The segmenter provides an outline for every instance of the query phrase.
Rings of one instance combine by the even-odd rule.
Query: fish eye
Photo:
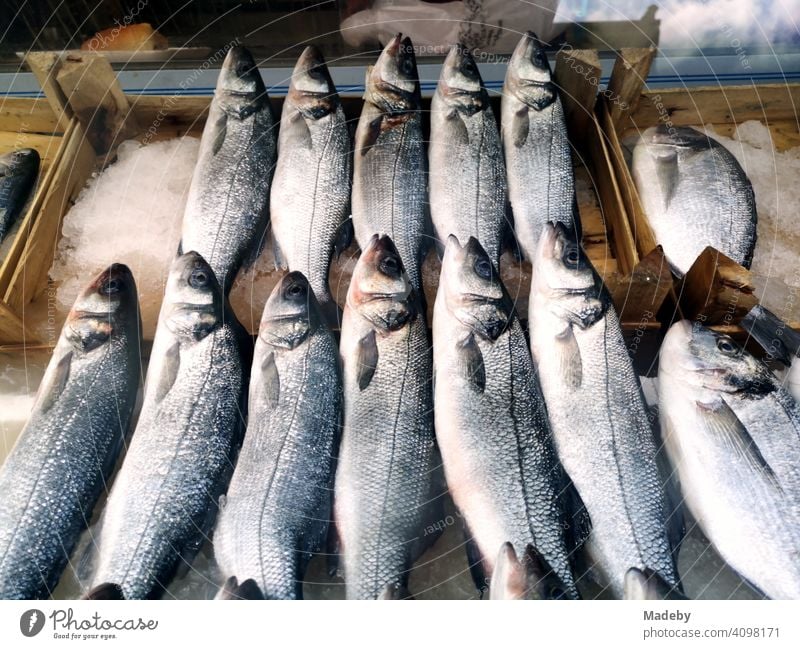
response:
[[[242,61],[237,64],[236,68],[236,72],[237,76],[242,77],[246,76],[251,70],[251,66],[245,61]]]
[[[195,269],[191,274],[189,279],[189,283],[192,288],[196,288],[198,289],[207,286],[209,279],[208,273],[202,269]]]
[[[395,276],[399,274],[400,270],[400,266],[399,261],[395,256],[388,256],[381,260],[380,265],[380,269],[386,274],[391,276]]]
[[[117,280],[112,278],[106,281],[101,287],[101,291],[103,294],[110,295],[120,292],[122,288],[122,283]]]
[[[492,275],[492,267],[491,263],[488,258],[481,257],[476,260],[474,265],[474,269],[477,274],[481,277],[485,279],[490,279]]]
[[[717,346],[718,350],[725,354],[731,354],[736,351],[736,347],[733,342],[729,339],[725,338],[721,338],[717,340]]]
[[[401,62],[400,68],[403,75],[407,76],[411,76],[413,73],[413,62],[410,56],[404,56]]]
[[[464,72],[470,75],[474,75],[476,71],[476,64],[472,58],[468,58],[464,60],[463,68]]]
[[[293,283],[288,287],[286,291],[286,295],[291,297],[295,297],[299,296],[304,293],[304,289],[301,285],[297,283]]]
[[[534,64],[538,67],[543,68],[547,66],[547,59],[545,54],[543,50],[538,49],[534,52],[533,59]]]
[[[578,266],[580,259],[580,253],[578,247],[573,245],[568,248],[565,252],[563,258],[564,262],[570,267],[575,268]]]

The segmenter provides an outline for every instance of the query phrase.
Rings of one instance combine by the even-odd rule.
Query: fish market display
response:
[[[213,523],[218,498],[227,485],[242,425],[245,384],[244,332],[234,318],[210,266],[194,251],[177,258],[172,266],[151,355],[141,413],[126,458],[116,478],[101,520],[96,571],[93,582],[101,593],[113,584],[126,599],[154,597],[167,587],[179,566],[188,567]]]
[[[800,407],[768,369],[728,337],[684,320],[672,325],[661,346],[659,365],[659,409],[666,450],[680,481],[685,501],[695,520],[722,557],[743,577],[771,599],[800,599],[800,469]]]
[[[434,514],[433,475],[439,463],[434,440],[431,386],[431,355],[424,314],[420,310],[419,301],[391,239],[374,235],[360,257],[350,285],[342,326],[340,350],[343,366],[344,392],[344,427],[335,487],[335,519],[343,551],[347,596],[351,599],[400,598],[407,596],[408,575],[413,563],[435,536],[422,534]]]
[[[800,335],[774,314],[759,304],[753,307],[749,313],[741,320],[740,326],[751,334],[767,353],[770,358],[780,362],[787,368],[782,383],[795,400],[800,399],[800,364],[797,360],[800,349]]]
[[[606,291],[582,249],[563,225],[546,225],[541,233],[534,266],[529,311],[531,348],[538,371],[559,456],[591,519],[592,529],[586,546],[601,585],[607,586],[616,597],[622,597],[625,574],[630,567],[655,570],[672,587],[679,583],[672,551],[673,530],[668,528],[668,507],[656,461],[657,450],[640,385],[627,352],[617,316]]]
[[[20,215],[36,182],[40,165],[40,155],[35,149],[26,148],[13,151],[0,156],[0,243],[4,239]]]
[[[330,518],[335,461],[339,434],[342,391],[336,342],[323,321],[317,301],[308,282],[300,272],[291,272],[272,291],[262,318],[250,382],[249,423],[235,471],[225,498],[214,537],[215,555],[223,574],[236,577],[240,584],[251,578],[266,599],[302,599],[302,580],[311,553],[320,549],[325,541]]]
[[[428,247],[429,229],[427,211],[427,165],[420,111],[421,99],[415,56],[410,39],[404,39],[398,34],[387,44],[376,63],[367,73],[365,99],[355,136],[352,202],[353,222],[356,240],[363,251],[374,234],[386,234],[393,240],[413,287],[419,291],[421,287],[420,267]]]
[[[446,243],[449,235],[453,234],[462,242],[474,237],[480,242],[494,264],[498,265],[504,236],[506,231],[506,203],[507,197],[506,172],[498,127],[490,104],[488,95],[473,57],[463,45],[458,44],[452,47],[444,63],[438,86],[431,103],[431,128],[429,152],[430,168],[430,193],[431,215],[437,238],[443,247]]]
[[[82,530],[88,525],[95,503],[106,485],[129,427],[140,379],[139,318],[136,285],[128,267],[113,264],[95,279],[79,296],[65,324],[42,382],[28,423],[0,471],[0,593],[2,599],[27,599],[47,597],[56,585]]]
[[[227,294],[241,265],[255,259],[263,245],[269,217],[269,196],[276,155],[275,128],[270,100],[257,67],[249,51],[238,45],[229,50],[222,67],[202,138],[198,161],[189,192],[183,224],[181,251],[196,251],[206,259]]]
[[[546,54],[534,35],[529,32],[520,40],[507,67],[501,107],[501,126],[503,147],[508,178],[508,192],[513,214],[516,238],[526,259],[532,261],[542,227],[549,222],[561,222],[570,229],[580,222],[572,217],[575,192],[571,153],[562,103],[551,77],[551,73]]]
[[[687,599],[660,577],[658,573],[649,569],[641,570],[632,567],[625,575],[624,588],[624,599],[629,600],[683,600]]]
[[[513,600],[526,599],[532,600],[543,599],[564,599],[568,596],[561,581],[548,564],[532,545],[528,545],[522,558],[518,557],[511,543],[506,542],[502,546],[494,565],[490,587],[490,598],[500,600],[509,599]]]
[[[488,255],[473,237],[463,248],[452,234],[446,247],[433,321],[436,432],[450,493],[462,514],[482,558],[487,577],[492,575],[499,549],[507,542],[522,550],[532,543],[554,570],[569,597],[578,597],[568,559],[564,497],[565,480],[551,442],[544,401],[538,387],[524,333],[509,298]]]
[[[339,97],[321,53],[314,47],[307,47],[296,64],[287,96],[283,106],[278,145],[278,160],[271,192],[271,225],[276,244],[277,257],[291,269],[305,274],[330,323],[338,324],[338,311],[328,287],[328,271],[334,250],[337,246],[337,232],[349,216],[351,177],[351,147],[347,123]],[[349,243],[345,241],[338,244],[339,252]]]
[[[750,268],[756,240],[757,213],[752,186],[744,171],[733,155],[714,139],[689,127],[668,127],[664,124],[646,129],[633,151],[632,172],[643,207],[658,243],[662,245],[668,261],[677,274],[684,275],[707,246],[712,246],[741,265]]]

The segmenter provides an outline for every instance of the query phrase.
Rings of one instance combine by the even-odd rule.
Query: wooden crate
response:
[[[767,125],[778,151],[800,145],[800,130],[797,118],[797,107],[800,103],[800,84],[768,84],[762,85],[703,87],[645,90],[644,84],[654,52],[650,50],[622,50],[614,68],[607,95],[598,102],[597,114],[604,136],[638,253],[643,256],[659,248],[634,183],[622,143],[628,137],[665,122],[673,126],[712,125],[718,134],[730,137],[737,125],[750,120],[757,120]],[[737,326],[740,319],[758,302],[751,272],[710,247],[698,259],[682,280],[675,282],[662,316],[666,324],[677,317],[695,319],[736,337],[744,337],[744,332]],[[800,322],[789,322],[794,329],[800,328]]]

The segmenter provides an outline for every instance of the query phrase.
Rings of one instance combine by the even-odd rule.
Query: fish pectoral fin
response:
[[[345,250],[352,244],[354,237],[354,229],[352,217],[347,217],[338,227],[336,233],[334,247],[337,260]]]
[[[358,342],[357,359],[357,377],[359,389],[362,391],[368,387],[374,375],[377,365],[379,357],[375,331],[373,330],[365,336]]]
[[[528,138],[529,132],[529,108],[524,106],[515,112],[512,120],[511,129],[513,137],[513,144],[515,148],[520,148],[524,146]]]
[[[176,342],[165,352],[161,368],[161,371],[158,376],[158,382],[155,397],[157,403],[162,401],[169,392],[176,381],[180,368],[180,344]]]
[[[291,138],[292,146],[309,150],[313,149],[313,142],[310,130],[307,122],[301,111],[296,111],[286,120],[281,120],[281,129],[285,128],[291,130]]]
[[[216,599],[221,600],[265,600],[264,595],[259,587],[253,579],[246,579],[240,585],[236,577],[232,576],[226,580]]]
[[[280,245],[275,237],[273,231],[273,251],[275,270],[278,271],[288,271],[288,265]]]
[[[121,585],[106,582],[94,587],[81,597],[82,600],[125,600]]]
[[[761,453],[759,447],[737,415],[722,398],[712,403],[695,402],[697,408],[702,410],[711,432],[717,434],[724,443],[733,450],[760,475],[780,489],[777,479],[772,469]]]
[[[448,140],[451,145],[456,145],[465,147],[469,145],[469,133],[464,120],[458,110],[453,110],[446,113],[446,118],[449,129]]]
[[[675,193],[679,178],[678,155],[676,151],[669,150],[653,157],[656,163],[656,175],[661,191],[661,195],[663,199],[663,209],[667,209]]]
[[[581,386],[582,382],[582,361],[580,351],[572,324],[568,324],[566,328],[559,334],[555,337],[555,351],[561,376],[568,387],[577,388]]]
[[[280,378],[277,366],[275,362],[275,357],[274,352],[270,352],[261,364],[261,378],[263,395],[265,400],[270,407],[276,407],[279,401],[280,393]]]
[[[212,144],[212,155],[216,155],[221,149],[225,140],[227,132],[227,125],[228,117],[226,112],[222,111],[219,116],[215,125],[215,135]]]
[[[380,136],[382,130],[383,116],[381,115],[367,124],[366,131],[364,137],[360,143],[359,153],[362,157],[367,155],[369,151],[377,142]]]
[[[50,409],[55,403],[63,392],[70,376],[73,351],[69,351],[56,363],[51,373],[48,367],[48,374],[43,382],[40,386],[38,392],[37,406],[45,411]]]
[[[182,256],[184,253],[183,248],[183,244],[182,239],[181,239],[178,244],[176,255],[178,257]]]
[[[457,347],[458,368],[461,376],[479,393],[483,393],[486,386],[486,377],[484,359],[475,337],[471,332],[465,339],[456,343]]]

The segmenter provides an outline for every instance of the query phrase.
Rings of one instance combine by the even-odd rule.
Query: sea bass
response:
[[[89,523],[95,503],[106,485],[129,427],[140,379],[140,326],[136,286],[130,271],[124,265],[113,265],[100,275],[81,293],[67,319],[41,384],[30,419],[0,471],[0,595],[0,599],[31,599],[49,596],[61,576],[80,533]]]
[[[800,599],[800,421],[800,407],[765,366],[728,337],[684,320],[673,325],[662,343],[659,364],[659,412],[667,452],[680,481],[685,501],[701,529],[729,565],[768,597],[776,599]]]
[[[549,222],[560,222],[570,229],[580,223],[572,215],[575,198],[574,179],[570,148],[562,103],[552,79],[546,54],[533,34],[529,31],[517,45],[507,68],[501,106],[501,125],[503,146],[508,175],[508,191],[513,214],[516,238],[526,259],[532,261],[542,227]]]
[[[712,246],[741,265],[750,268],[756,240],[757,213],[754,194],[750,181],[735,157],[714,139],[689,127],[670,127],[661,125],[646,129],[633,151],[632,170],[637,189],[657,242],[662,245],[669,263],[678,275],[685,274],[706,246]]]
[[[566,483],[551,440],[544,400],[538,385],[524,333],[510,299],[489,256],[473,237],[462,247],[451,234],[445,251],[441,278],[434,309],[433,332],[435,380],[435,424],[448,487],[481,554],[487,576],[492,576],[499,550],[506,541],[522,551],[531,543],[553,568],[569,598],[578,597],[568,558],[565,508],[563,502]]]
[[[363,251],[374,234],[387,234],[396,246],[412,285],[419,292],[421,288],[421,265],[429,245],[429,230],[427,210],[427,164],[421,122],[421,98],[415,57],[411,40],[398,34],[387,44],[375,65],[368,70],[364,104],[355,135],[354,170],[352,201],[353,224],[357,241]]]
[[[431,132],[429,150],[431,215],[437,239],[444,247],[450,234],[465,242],[474,236],[487,252],[493,264],[498,265],[507,225],[506,214],[507,189],[506,172],[498,127],[477,66],[471,54],[463,45],[457,44],[452,47],[444,62],[438,86],[431,103]]]
[[[287,97],[283,106],[278,145],[278,159],[271,195],[271,224],[279,259],[289,270],[302,272],[308,279],[330,325],[338,324],[338,309],[330,293],[328,282],[328,271],[335,247],[340,253],[346,242],[337,242],[337,234],[349,217],[352,164],[349,132],[343,109],[329,72],[319,51],[314,47],[307,47],[295,66]]]
[[[20,215],[36,182],[40,166],[40,154],[34,149],[26,148],[9,152],[0,156],[0,241],[1,243]]]
[[[431,384],[431,355],[424,314],[420,309],[419,301],[390,237],[373,235],[356,266],[348,293],[341,334],[340,353],[343,365],[345,409],[343,434],[335,485],[335,517],[343,552],[348,599],[400,598],[406,596],[409,570],[433,538],[422,533],[434,515],[434,475],[439,463],[434,441]]]
[[[101,520],[96,572],[93,582],[100,592],[115,584],[125,599],[155,597],[165,589],[181,564],[188,567],[213,523],[218,499],[227,484],[243,426],[244,369],[247,364],[243,330],[235,319],[209,264],[196,252],[188,252],[172,263],[150,358],[141,413],[125,460],[116,478]]]
[[[605,289],[577,241],[563,225],[546,224],[542,231],[534,263],[529,312],[531,350],[538,369],[559,457],[586,508],[593,527],[586,544],[600,581],[621,599],[625,575],[629,568],[653,569],[674,588],[679,582],[672,550],[672,534],[668,520],[671,513],[657,464],[657,448],[641,389],[624,342],[616,312]]]
[[[241,46],[234,46],[228,52],[222,66],[202,137],[198,160],[189,190],[183,222],[181,251],[196,251],[205,258],[227,295],[241,265],[257,256],[264,239],[269,217],[269,196],[276,155],[275,126],[270,100],[257,67],[249,51]]]
[[[331,513],[332,491],[340,428],[342,391],[337,344],[323,321],[317,301],[308,282],[300,272],[291,272],[276,286],[267,302],[261,322],[250,382],[249,423],[235,471],[226,495],[214,536],[215,555],[223,575],[236,577],[239,583],[252,579],[266,599],[302,599],[302,580],[312,552],[319,550],[326,538]]]

